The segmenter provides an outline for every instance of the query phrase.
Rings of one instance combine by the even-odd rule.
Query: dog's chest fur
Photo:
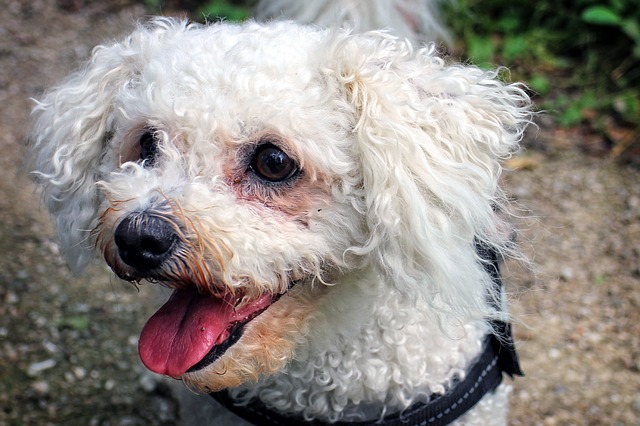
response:
[[[335,286],[324,299],[322,312],[310,319],[311,324],[297,350],[294,359],[278,374],[240,388],[231,393],[241,400],[258,398],[267,406],[283,412],[296,412],[304,416],[328,420],[376,418],[384,411],[394,411],[426,398],[435,393],[444,393],[451,380],[464,374],[465,369],[481,350],[483,337],[488,332],[485,321],[472,321],[463,325],[448,321],[419,302],[392,291],[378,291],[383,285],[372,272],[370,276],[354,277],[353,285]]]

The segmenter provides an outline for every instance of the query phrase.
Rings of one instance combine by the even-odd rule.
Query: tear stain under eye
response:
[[[286,215],[283,219],[292,222],[294,221],[308,228],[309,214],[320,211],[332,204],[331,187],[325,181],[321,180],[310,181],[305,174],[300,174],[297,178],[276,186],[263,185],[257,178],[245,177],[234,177],[230,186],[234,191],[236,198],[240,201],[245,201],[259,208],[263,208]]]

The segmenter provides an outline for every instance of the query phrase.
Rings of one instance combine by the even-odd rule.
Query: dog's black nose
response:
[[[133,214],[125,218],[117,227],[114,234],[114,240],[118,249],[119,255],[123,262],[141,272],[148,272],[160,266],[165,259],[169,256],[178,239],[174,225],[164,219],[143,212]]]

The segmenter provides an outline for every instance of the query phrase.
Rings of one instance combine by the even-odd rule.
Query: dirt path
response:
[[[170,386],[141,367],[136,352],[137,335],[144,320],[154,308],[148,285],[138,290],[117,280],[101,265],[94,266],[82,277],[72,277],[58,257],[53,232],[30,183],[18,167],[23,157],[22,142],[28,126],[29,98],[60,79],[87,57],[93,45],[125,33],[145,10],[118,2],[57,1],[68,9],[58,8],[54,0],[15,1],[0,0],[0,271],[0,425],[135,425],[180,423],[178,403]],[[535,218],[521,221],[523,249],[533,260],[533,273],[512,262],[505,271],[513,293],[512,309],[522,321],[515,327],[526,378],[515,381],[511,419],[514,425],[599,424],[638,424],[640,411],[640,181],[638,171],[573,151],[574,143],[552,127],[542,128],[535,146],[530,142],[528,154],[536,158],[533,169],[508,173],[506,179],[508,190],[522,207],[522,214]]]

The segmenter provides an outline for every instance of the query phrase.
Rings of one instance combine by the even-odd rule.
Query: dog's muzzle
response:
[[[208,274],[208,265],[196,265],[189,253],[191,246],[185,238],[182,228],[177,222],[157,211],[139,211],[127,215],[116,227],[113,236],[118,259],[110,252],[107,261],[118,276],[122,279],[133,282],[144,280],[160,283],[174,289],[170,298],[147,322],[141,331],[138,350],[143,364],[156,373],[176,378],[204,369],[216,361],[243,336],[245,326],[259,316],[284,295],[297,281],[290,280],[287,291],[280,293],[268,291],[247,298],[244,289],[227,290],[219,275]]]
[[[138,212],[127,216],[117,227],[114,234],[114,239],[120,257],[123,262],[143,274],[147,273],[161,266],[164,261],[170,256],[176,245],[178,238],[174,225],[165,219],[145,212]]]

